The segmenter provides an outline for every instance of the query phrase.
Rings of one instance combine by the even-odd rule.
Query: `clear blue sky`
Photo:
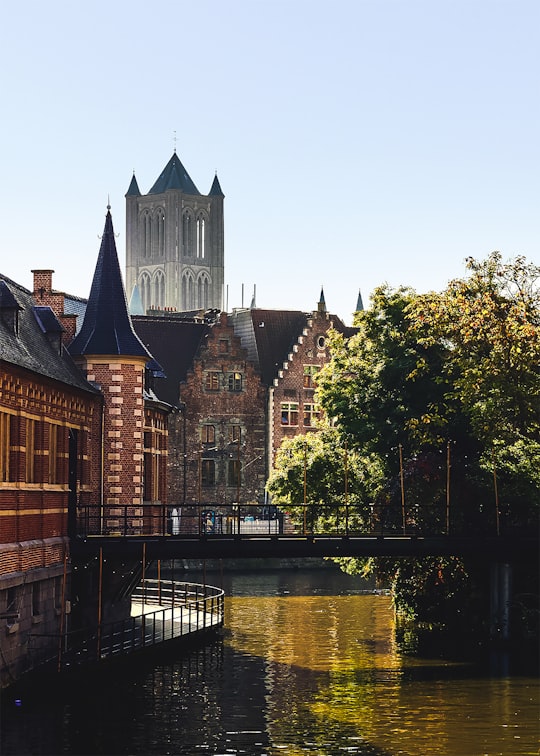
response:
[[[412,286],[419,291],[444,288],[449,279],[463,275],[466,256],[482,258],[497,248],[508,258],[521,254],[540,265],[540,1],[528,0],[238,0],[73,2],[18,2],[3,7],[0,61],[2,103],[0,127],[2,273],[31,288],[33,268],[53,268],[55,287],[85,297],[89,292],[109,195],[122,269],[125,255],[125,194],[134,170],[142,193],[147,192],[173,153],[175,131],[177,153],[200,191],[207,193],[217,170],[225,198],[225,249],[229,307],[240,305],[242,283],[246,306],[256,285],[258,306],[313,310],[323,284],[328,308],[350,322],[359,288],[366,304],[373,289],[381,283]]]

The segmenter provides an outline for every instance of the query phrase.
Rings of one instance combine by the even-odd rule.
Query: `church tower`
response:
[[[142,195],[134,174],[126,194],[126,290],[129,298],[137,285],[144,312],[152,308],[189,311],[213,308],[222,309],[224,276],[224,237],[223,194],[216,174],[208,195],[200,193],[175,152],[146,196]]]

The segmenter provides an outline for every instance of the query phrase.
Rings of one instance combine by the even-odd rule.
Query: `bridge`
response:
[[[413,557],[446,556],[479,557],[493,561],[521,561],[537,557],[539,540],[537,529],[517,531],[498,521],[475,528],[453,525],[447,512],[437,513],[430,507],[429,518],[418,512],[401,517],[401,513],[371,512],[368,524],[360,522],[352,509],[342,505],[324,507],[324,518],[320,517],[321,507],[297,506],[295,521],[274,508],[266,508],[262,517],[262,507],[230,505],[212,509],[207,505],[195,505],[185,508],[157,505],[135,508],[131,506],[117,507],[106,515],[97,507],[90,507],[79,513],[77,535],[72,541],[72,555],[84,558],[101,551],[118,557],[139,558],[144,548],[147,559],[230,559],[253,558],[356,557]]]

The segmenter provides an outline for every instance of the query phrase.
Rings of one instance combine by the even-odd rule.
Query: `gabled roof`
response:
[[[200,193],[191,179],[175,151],[157,180],[149,191],[149,194],[160,194],[170,190],[180,190],[186,194],[195,195],[200,195]]]
[[[71,355],[115,355],[151,357],[134,332],[129,314],[118,260],[111,214],[108,206],[100,249],[83,323],[79,332],[68,347]]]
[[[52,345],[47,336],[47,327],[62,328],[50,308],[35,308],[32,293],[6,277],[0,275],[0,292],[18,313],[17,328],[10,326],[0,314],[0,360],[30,371],[39,375],[91,393],[96,393],[95,389],[88,383],[65,349],[59,350]],[[36,318],[39,309],[39,322]]]
[[[209,331],[211,326],[207,323],[189,321],[173,317],[134,316],[132,320],[135,331],[142,342],[155,358],[163,369],[166,378],[161,378],[155,382],[154,390],[160,399],[172,405],[178,405],[179,397],[179,384],[186,379],[187,373],[192,364],[200,344]]]

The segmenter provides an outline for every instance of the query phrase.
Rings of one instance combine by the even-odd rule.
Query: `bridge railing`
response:
[[[77,533],[81,537],[98,536],[176,536],[188,538],[202,538],[237,535],[397,535],[496,535],[510,532],[511,524],[486,507],[476,513],[468,511],[466,520],[462,513],[455,513],[444,502],[406,507],[371,504],[362,508],[342,503],[336,504],[302,503],[291,506],[285,511],[253,504],[193,504],[188,506],[155,504],[101,506],[93,505],[78,508]]]
[[[130,654],[136,651],[156,646],[168,641],[222,627],[224,615],[224,591],[214,586],[190,583],[158,580],[146,580],[139,584],[132,594],[130,615],[113,621],[101,622],[92,627],[74,631],[64,637],[57,665],[64,668]]]

